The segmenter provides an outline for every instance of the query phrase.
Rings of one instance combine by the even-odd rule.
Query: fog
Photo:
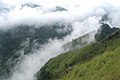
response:
[[[65,0],[39,0],[10,0],[12,1],[6,0],[1,0],[0,3],[1,4],[0,9],[0,29],[4,29],[3,30],[15,27],[22,24],[27,25],[36,25],[32,27],[40,26],[39,27],[47,24],[48,25],[58,23],[71,24],[72,26],[73,32],[62,39],[49,39],[48,43],[47,43],[43,45],[39,45],[42,47],[39,49],[34,51],[34,53],[27,55],[21,55],[21,59],[19,63],[15,65],[14,69],[12,71],[12,75],[7,79],[5,80],[36,80],[35,74],[39,71],[42,66],[50,59],[56,56],[65,52],[65,51],[62,46],[67,43],[89,32],[96,30],[101,26],[100,22],[103,16],[107,14],[108,19],[107,22],[112,26],[116,27],[120,27],[120,11],[119,4],[118,0],[83,0]],[[53,12],[53,9],[57,6],[59,6],[64,8],[68,11],[59,11]],[[26,4],[37,4],[41,6],[33,8],[32,8],[28,6],[24,6],[23,9],[21,5]],[[91,34],[91,39],[84,39],[86,40],[90,43],[91,41],[95,39],[93,37],[95,33],[92,36]],[[20,52],[23,53],[25,53],[21,50]],[[4,11],[5,8],[7,8],[8,9]]]
[[[24,55],[23,54],[21,62],[18,64],[17,63],[13,71],[13,75],[7,80],[35,80],[35,76],[34,76],[39,70],[50,58],[54,57],[59,54],[63,52],[62,48],[61,47],[61,43],[62,41],[55,40],[53,41],[49,41],[49,43],[42,46],[43,47],[39,50],[34,52],[36,53],[29,55],[26,56]]]
[[[9,10],[5,12],[5,11],[2,12],[1,10],[0,15],[0,28],[6,27],[7,28],[14,27],[14,25],[25,24],[29,25],[38,24],[54,24],[52,23],[63,21],[61,22],[71,23],[77,20],[78,21],[82,21],[87,18],[93,16],[100,17],[106,14],[109,14],[109,18],[112,19],[114,19],[115,20],[110,23],[116,26],[115,24],[117,23],[117,27],[120,18],[119,14],[120,12],[119,7],[117,5],[118,3],[116,1],[112,2],[112,0],[108,1],[109,0],[77,0],[71,1],[73,0],[67,1],[69,0],[63,1],[65,0],[60,1],[52,0],[48,1],[44,0],[25,0],[11,0],[13,1],[5,0],[1,0],[1,9],[7,8]],[[61,11],[53,12],[52,9],[53,9],[57,6],[60,6],[66,9],[68,10],[66,11]],[[42,7],[38,7],[32,8],[28,6],[24,6],[23,9],[21,5],[26,4],[34,4],[32,3],[36,4],[36,3]],[[113,16],[117,16],[118,17],[113,17]]]
[[[1,9],[2,9],[6,8],[7,10],[6,12],[1,10],[0,15],[0,28],[3,29],[3,27],[9,28],[14,27],[16,25],[25,24],[29,25],[38,24],[42,25],[47,24],[52,24],[56,22],[62,22],[71,23],[76,21],[80,21],[80,22],[89,17],[93,16],[100,17],[104,15],[105,14],[109,14],[110,20],[111,18],[115,20],[115,21],[110,22],[114,25],[116,21],[118,24],[120,16],[118,16],[119,14],[119,8],[113,5],[111,1],[108,3],[107,1],[99,0],[87,0],[83,1],[81,0],[77,0],[71,1],[73,0],[67,1],[69,0],[63,1],[65,0],[60,1],[52,0],[48,1],[40,0],[39,1],[35,0],[36,1],[30,0],[31,1],[25,0],[15,0],[11,1],[5,0],[1,0]],[[64,8],[68,10],[66,11],[61,11],[53,12],[52,9],[53,9],[57,6],[59,6]],[[21,5],[26,4],[34,4],[32,3],[36,4],[36,3],[42,7],[38,7],[32,8],[28,6],[24,6],[23,9]],[[115,17],[112,16],[117,16],[117,18]]]

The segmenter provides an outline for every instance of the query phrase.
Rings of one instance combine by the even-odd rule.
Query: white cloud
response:
[[[118,0],[105,0],[105,1],[114,6],[120,7],[120,1]]]
[[[16,7],[10,9],[10,12],[7,13],[0,13],[1,18],[0,19],[1,26],[0,27],[1,29],[4,25],[4,27],[8,26],[7,27],[13,26],[15,24],[33,24],[40,24],[38,23],[46,24],[58,21],[62,21],[71,22],[78,20],[82,20],[89,17],[90,16],[102,16],[107,13],[111,13],[113,11],[110,9],[115,8],[118,2],[117,0],[113,2],[113,0],[81,0],[49,0],[10,0],[12,1],[6,0],[0,0],[6,4],[13,5]],[[27,2],[32,3],[36,3],[42,5],[42,7],[38,8],[32,8],[25,6],[22,10],[21,8],[21,4]],[[56,12],[52,12],[49,10],[56,6],[61,6],[67,9],[69,11]],[[117,7],[116,9],[118,10]],[[4,16],[2,15],[4,14]],[[115,4],[112,4],[113,3]],[[118,14],[119,16],[119,13]],[[10,25],[7,25],[8,24]]]
[[[79,19],[81,20],[86,17],[90,12],[90,16],[92,11],[93,13],[94,7],[98,5],[95,0],[91,0],[96,2],[94,3],[96,4],[89,4],[90,0],[89,2],[85,2],[88,0],[82,1],[83,0],[78,1],[80,0],[71,1],[73,0],[67,1],[69,0],[63,1],[65,0],[59,1],[60,0],[55,1],[57,0],[46,1],[40,0],[40,2],[37,3],[40,3],[41,2],[42,5],[45,6],[45,7],[39,8],[32,8],[25,6],[22,10],[20,4],[22,2],[27,2],[28,0],[23,1],[23,0],[22,1],[18,0],[13,0],[11,1],[5,0],[2,2],[8,3],[14,5],[12,4],[17,4],[15,8],[11,9],[9,13],[4,13],[4,16],[1,15],[3,19],[2,19],[0,23],[1,23],[0,25],[5,27],[6,26],[11,26],[15,24],[20,24],[25,23],[30,24],[43,23],[47,23],[59,21],[64,21],[71,22],[75,20],[79,20]],[[50,9],[54,7],[52,7],[48,5],[52,5],[54,6],[59,5],[64,7],[68,9],[68,11],[58,12],[51,12]],[[38,1],[39,0],[32,1],[34,0],[31,0],[31,2],[35,2],[34,3]],[[2,28],[1,26],[0,28]],[[47,6],[47,9],[46,7]],[[46,12],[48,13],[45,13]],[[8,24],[10,25],[7,25]]]

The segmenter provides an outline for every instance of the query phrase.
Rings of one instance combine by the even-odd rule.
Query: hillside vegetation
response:
[[[81,49],[79,49],[62,54],[48,61],[41,69],[37,74],[38,80],[120,80],[120,30],[118,30],[113,33],[107,38],[101,41],[94,43],[91,44]]]

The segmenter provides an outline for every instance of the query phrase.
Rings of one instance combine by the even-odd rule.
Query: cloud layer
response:
[[[79,0],[60,0],[49,0],[51,1],[45,0],[11,0],[13,1],[5,0],[1,0],[1,4],[0,21],[0,28],[6,27],[7,28],[13,27],[14,25],[25,24],[29,25],[38,24],[42,25],[47,24],[52,24],[56,22],[61,22],[72,23],[76,21],[82,22],[85,19],[92,16],[101,17],[106,14],[109,14],[110,19],[114,19],[114,21],[111,20],[111,24],[113,24],[115,25],[117,21],[117,27],[119,24],[118,25],[120,17],[120,15],[119,17],[120,11],[118,5],[118,4],[117,0],[113,2],[113,0]],[[59,6],[63,8],[67,9],[67,11],[61,11],[53,12],[53,9],[57,6]],[[32,8],[28,6],[25,6],[22,8],[23,3],[24,4],[36,4],[41,6],[42,7],[38,7]],[[5,10],[6,8],[6,11],[2,11]],[[116,17],[113,17],[114,16]]]

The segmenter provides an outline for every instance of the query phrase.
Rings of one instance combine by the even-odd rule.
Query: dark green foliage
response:
[[[98,30],[98,32],[95,36],[95,39],[98,41],[100,41],[107,38],[114,32],[119,29],[114,27],[112,29],[108,24],[104,24],[104,22]]]
[[[48,71],[43,71],[42,73],[46,75],[42,75],[38,80],[42,80],[42,79],[46,80],[50,80],[51,78],[52,75],[53,77],[52,73],[51,73]]]

